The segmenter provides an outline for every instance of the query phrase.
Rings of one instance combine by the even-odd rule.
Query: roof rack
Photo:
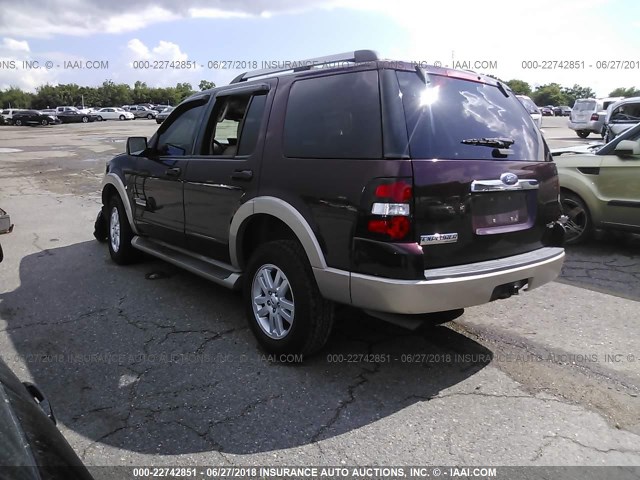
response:
[[[244,72],[233,79],[230,83],[233,84],[248,80],[257,77],[290,71],[296,72],[310,70],[311,68],[332,63],[345,62],[359,63],[376,61],[379,59],[377,53],[372,50],[355,50],[357,51],[348,52],[298,61],[284,62],[288,64],[282,68],[270,68]]]

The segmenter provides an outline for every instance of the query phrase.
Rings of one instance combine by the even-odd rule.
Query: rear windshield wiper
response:
[[[462,144],[471,145],[484,146],[498,148],[507,148],[514,144],[515,140],[508,138],[478,138],[476,139],[466,139],[461,141]]]

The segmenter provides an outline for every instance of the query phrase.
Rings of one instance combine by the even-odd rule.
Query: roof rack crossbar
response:
[[[342,62],[349,62],[358,63],[369,62],[378,60],[378,56],[374,50],[357,50],[338,54],[314,58],[298,61],[282,62],[286,64],[281,68],[268,68],[245,72],[232,79],[231,84],[238,83],[253,78],[290,71],[298,72],[311,69],[313,67]]]

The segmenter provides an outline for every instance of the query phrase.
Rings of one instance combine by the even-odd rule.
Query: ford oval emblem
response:
[[[513,173],[508,172],[504,173],[500,176],[500,180],[506,185],[514,185],[519,182],[518,181],[518,176]]]

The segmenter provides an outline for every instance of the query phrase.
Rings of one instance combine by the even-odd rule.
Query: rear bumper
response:
[[[483,304],[492,300],[497,287],[523,280],[527,282],[527,290],[538,287],[555,279],[560,273],[565,256],[563,248],[546,247],[535,251],[500,259],[459,266],[424,270],[425,280],[398,280],[354,273],[350,275],[351,304],[357,307],[383,312],[406,314],[417,314],[450,310]]]
[[[584,122],[577,122],[569,121],[567,126],[571,129],[575,131],[583,131],[583,130],[595,133],[600,134],[605,120],[591,121],[592,120]]]

